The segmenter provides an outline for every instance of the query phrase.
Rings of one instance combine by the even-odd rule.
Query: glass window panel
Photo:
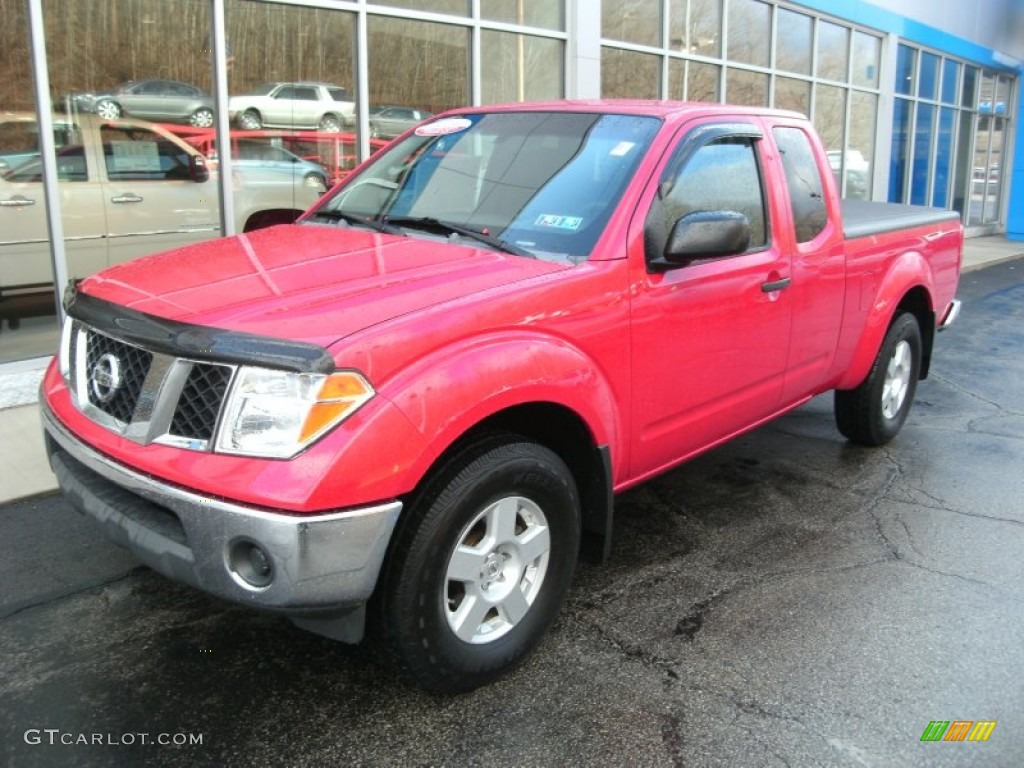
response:
[[[682,100],[686,99],[686,61],[681,59],[674,58],[670,58],[668,64],[668,83],[667,98],[671,100]]]
[[[776,68],[780,70],[802,74],[811,74],[812,32],[812,21],[811,17],[784,9],[778,9],[777,16]]]
[[[914,92],[913,88],[917,51],[901,44],[898,48],[895,81],[895,91],[899,94],[910,95]]]
[[[967,205],[970,201],[971,193],[967,186],[971,183],[971,175],[970,171],[972,156],[971,142],[973,133],[974,114],[961,111],[959,115],[959,122],[956,161],[956,170],[952,195],[952,208],[960,213],[962,220],[967,221],[968,210]]]
[[[733,0],[729,3],[728,30],[728,51],[727,58],[732,61],[765,67],[769,67],[769,61],[771,30],[771,6],[757,0]]]
[[[992,118],[979,114],[976,118],[975,144],[971,174],[970,194],[971,198],[969,210],[968,225],[980,225],[984,219],[985,198],[992,180],[992,170],[989,165],[989,152],[992,141],[991,130]]]
[[[470,12],[470,0],[377,0],[380,4],[419,11],[424,11],[462,16],[468,16]]]
[[[850,95],[851,102],[849,124],[848,148],[844,156],[845,168],[845,181],[842,195],[847,198],[870,199],[872,191],[873,160],[875,149],[875,136],[878,98],[875,94],[853,91]]]
[[[888,202],[901,203],[905,202],[904,195],[906,184],[906,172],[909,162],[911,101],[903,99],[895,99],[894,109]]]
[[[978,68],[970,66],[965,66],[961,89],[960,105],[972,109],[977,108],[976,94],[978,75]]]
[[[994,110],[995,114],[1000,115],[1006,115],[1009,107],[1011,81],[1008,77],[1002,76],[997,80]]]
[[[982,74],[978,96],[978,102],[977,107],[979,114],[991,115],[994,111],[995,91],[996,80],[994,76],[986,72]]]
[[[815,88],[814,115],[814,124],[827,150],[842,150],[844,146],[844,136],[845,114],[847,90],[840,87],[817,84]]]
[[[720,66],[690,61],[687,68],[687,99],[691,101],[714,102],[720,102],[720,78],[721,70]]]
[[[483,30],[481,40],[482,48],[488,55],[481,57],[482,95],[483,103],[488,104],[513,101],[557,99],[563,97],[563,43],[559,40]]]
[[[689,0],[689,18],[688,39],[689,53],[697,55],[716,58],[721,56],[721,33],[722,11],[721,0]]]
[[[858,31],[854,33],[853,62],[853,84],[861,87],[877,88],[879,84],[878,74],[881,46],[881,38]]]
[[[933,53],[922,52],[920,60],[920,66],[918,88],[918,97],[925,99],[935,99],[937,90],[939,67],[939,57]]]
[[[1006,120],[1000,116],[992,119],[992,130],[990,142],[991,148],[988,164],[986,187],[986,196],[983,223],[991,223],[998,222],[1000,216],[1003,165],[1002,161],[1005,138]]]
[[[452,25],[370,16],[369,21],[369,69],[370,101],[371,105],[392,105],[419,108],[435,113],[469,103],[469,55],[470,33],[468,28]]]
[[[932,156],[933,142],[933,126],[935,119],[935,107],[929,104],[918,103],[916,121],[914,132],[914,142],[912,172],[910,195],[910,203],[917,205],[927,205],[929,196],[929,167]]]
[[[51,355],[56,351],[59,339],[51,258],[46,228],[45,199],[40,181],[17,182],[10,174],[22,173],[26,179],[32,166],[40,169],[40,134],[35,114],[27,10],[28,2],[3,3],[3,21],[0,25],[0,70],[6,74],[0,81],[0,198],[7,200],[16,196],[35,201],[33,205],[0,207],[0,357],[0,363]],[[77,154],[75,136],[60,123],[61,115],[54,115],[56,151]],[[60,176],[75,176],[84,158],[75,158],[64,164],[57,162]],[[64,228],[68,234],[69,225],[66,204]],[[33,244],[18,244],[22,239],[33,239]],[[97,206],[102,211],[102,199],[96,199]],[[57,15],[64,10],[50,8]],[[63,31],[74,31],[69,24]]]
[[[661,56],[645,54],[602,46],[601,73],[602,80],[601,91],[603,98],[623,98],[656,99],[660,97]]]
[[[818,26],[817,54],[818,60],[818,77],[847,83],[848,73],[850,29],[820,20]]]
[[[811,86],[809,82],[790,78],[777,77],[775,82],[774,103],[775,108],[797,111],[805,115],[810,115],[810,104]]]
[[[564,0],[480,0],[480,13],[482,19],[557,30],[564,30]]]
[[[755,106],[768,106],[768,98],[769,76],[765,74],[732,68],[728,68],[727,72],[726,93],[726,100],[733,104]]]
[[[309,206],[303,184],[314,187],[318,175],[325,178],[328,186],[342,177],[358,162],[355,135],[355,14],[342,11],[232,0],[225,4],[227,34],[232,59],[229,71],[230,108],[234,127],[245,130],[260,129],[263,135],[253,135],[251,140],[277,146],[307,161],[290,164],[280,163],[274,170],[278,178],[293,182],[293,202],[281,210],[301,210]],[[259,169],[249,158],[236,158],[240,168],[253,175],[268,173],[270,168]],[[321,131],[322,137],[288,135],[296,130]],[[236,191],[236,211],[243,206]]]
[[[941,100],[948,104],[957,104],[958,84],[960,65],[955,61],[946,59],[943,63],[943,68]]]
[[[949,108],[942,108],[940,112],[936,140],[936,150],[932,197],[931,205],[942,208],[947,208],[949,200],[949,192],[956,110]]]
[[[602,36],[607,39],[661,47],[661,0],[618,0],[620,1],[602,3]]]
[[[668,13],[668,48],[675,51],[684,52],[688,50],[687,29],[687,10],[688,0],[669,0]]]

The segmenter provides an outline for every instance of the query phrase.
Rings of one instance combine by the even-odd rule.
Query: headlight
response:
[[[275,458],[290,458],[356,411],[374,395],[374,390],[360,374],[352,371],[344,371],[331,374],[296,373],[241,366],[237,372],[218,433],[215,450],[224,453]]]

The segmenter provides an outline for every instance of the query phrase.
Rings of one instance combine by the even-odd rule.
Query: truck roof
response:
[[[459,114],[500,111],[545,111],[568,112],[593,112],[642,115],[664,118],[686,116],[692,117],[728,114],[733,115],[772,116],[807,120],[806,116],[794,111],[707,102],[693,102],[665,100],[617,99],[595,99],[591,100],[556,100],[510,103],[453,109],[444,114]]]

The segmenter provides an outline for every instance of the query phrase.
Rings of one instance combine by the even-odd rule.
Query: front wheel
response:
[[[442,470],[408,512],[409,518],[399,529],[382,576],[373,612],[377,630],[393,662],[417,683],[435,693],[451,693],[470,690],[493,680],[523,660],[543,636],[557,614],[574,572],[580,536],[579,502],[574,480],[567,466],[555,453],[540,445],[508,436],[491,438],[470,448]]]
[[[921,368],[922,342],[920,330],[916,317],[908,312],[896,316],[889,328],[867,378],[853,390],[836,390],[834,404],[836,422],[840,432],[852,442],[870,446],[879,446],[891,441],[901,429],[912,405]]]
[[[115,102],[109,99],[105,99],[96,104],[96,114],[103,119],[108,120],[113,120],[119,118],[122,113],[120,106]]]

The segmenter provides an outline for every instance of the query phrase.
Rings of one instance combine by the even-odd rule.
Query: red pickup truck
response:
[[[856,444],[881,445],[898,434],[931,359],[934,337],[956,317],[962,231],[954,212],[871,203],[840,203],[824,150],[806,119],[792,113],[716,105],[612,101],[539,103],[456,110],[410,130],[364,164],[296,223],[191,246],[114,267],[68,289],[62,349],[43,380],[41,408],[52,466],[70,502],[153,569],[226,599],[282,613],[302,627],[351,643],[370,637],[410,678],[433,691],[463,691],[488,682],[524,658],[546,631],[562,604],[580,552],[608,553],[614,495],[833,389],[838,430]]]

